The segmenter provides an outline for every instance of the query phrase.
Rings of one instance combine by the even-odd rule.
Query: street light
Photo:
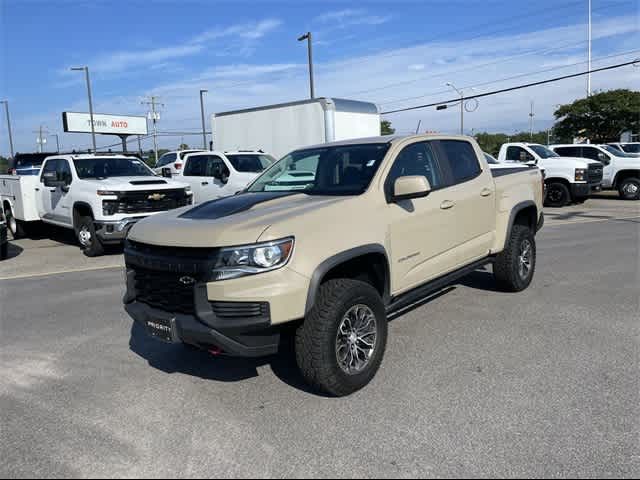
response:
[[[10,120],[9,107],[8,100],[2,100],[0,103],[4,104],[5,105],[5,109],[8,131],[11,158],[15,157],[14,156],[13,142],[12,135],[11,124]]]
[[[203,95],[204,93],[208,93],[208,90],[202,89],[201,88],[200,93],[201,116],[202,122],[203,147],[204,150],[207,150],[206,129],[205,126],[205,117],[204,106]]]
[[[57,149],[57,153],[60,153],[60,149],[59,136],[56,132],[55,134],[51,134],[50,136],[55,136],[56,140]]]
[[[91,129],[93,150],[94,154],[97,151],[95,133],[94,119],[93,110],[91,90],[90,82],[89,69],[87,65],[82,67],[72,67],[71,70],[74,71],[85,71],[85,76],[86,82],[88,95],[89,109]]]
[[[460,134],[464,136],[464,92],[457,88],[453,83],[447,81],[446,86],[450,87],[456,91],[460,96],[461,101],[460,102],[461,119],[460,120]]]
[[[309,66],[310,88],[310,98],[313,99],[315,98],[314,81],[313,70],[312,47],[312,32],[308,32],[297,39],[300,42],[307,40],[308,46],[308,62]]]

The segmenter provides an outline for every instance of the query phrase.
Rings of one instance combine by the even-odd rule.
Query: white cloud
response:
[[[245,40],[252,41],[260,39],[269,33],[277,29],[282,25],[282,21],[278,19],[267,19],[260,21],[233,25],[228,27],[210,29],[194,37],[191,41],[193,43],[202,43],[229,37],[237,37]]]
[[[344,28],[349,26],[364,25],[368,25],[372,26],[384,24],[391,20],[392,17],[388,15],[377,15],[369,14],[365,9],[342,9],[325,13],[315,18],[315,21],[324,24],[333,24],[332,26],[339,28]]]

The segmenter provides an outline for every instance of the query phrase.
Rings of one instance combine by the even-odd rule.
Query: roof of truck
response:
[[[314,145],[306,147],[302,147],[298,150],[336,146],[360,145],[375,144],[383,144],[394,143],[408,139],[422,139],[426,140],[433,139],[440,139],[444,138],[449,139],[469,140],[471,137],[459,135],[427,134],[421,134],[417,135],[390,135],[360,138],[337,141]]]

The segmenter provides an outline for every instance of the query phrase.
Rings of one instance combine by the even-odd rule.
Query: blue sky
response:
[[[71,65],[90,65],[96,110],[104,113],[145,114],[141,101],[149,94],[158,94],[164,104],[160,131],[197,131],[199,127],[199,88],[209,89],[206,104],[207,113],[305,98],[308,94],[305,46],[295,39],[308,29],[314,33],[317,95],[371,100],[385,110],[452,98],[444,85],[448,80],[465,89],[475,85],[479,92],[585,70],[587,1],[415,1],[411,2],[175,1],[60,1],[0,0],[0,98],[10,102],[16,151],[34,150],[36,128],[43,123],[51,133],[60,133],[64,149],[89,147],[86,135],[62,134],[60,114],[64,110],[87,111],[82,74],[68,71]],[[536,103],[536,126],[541,129],[550,126],[554,105],[584,96],[587,81],[579,79],[480,100],[479,110],[466,116],[468,129],[507,132],[527,128],[531,100]],[[640,0],[594,0],[594,67],[640,58]],[[430,109],[388,116],[401,132],[413,130],[420,119],[424,129],[447,132],[457,130],[457,112]],[[593,89],[640,88],[640,68],[629,68],[593,76]],[[0,155],[9,153],[4,114],[0,126]],[[166,137],[159,144],[168,148],[177,146],[182,138]],[[114,143],[113,137],[99,137],[99,146]],[[185,136],[185,143],[197,144],[199,137]]]

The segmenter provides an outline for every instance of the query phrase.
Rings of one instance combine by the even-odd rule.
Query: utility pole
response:
[[[156,110],[156,106],[165,106],[162,104],[157,103],[157,97],[152,95],[150,101],[142,102],[144,104],[151,106],[151,111],[148,115],[153,123],[153,139],[154,147],[155,161],[157,164],[158,158],[157,133],[157,122],[160,118],[160,114]]]
[[[531,101],[531,110],[529,115],[530,119],[530,139],[533,140],[534,119],[535,115],[534,110],[534,101]]]
[[[57,151],[55,152],[60,153],[60,145],[59,140],[59,136],[56,132],[56,134],[49,135],[51,136],[55,136],[56,140]]]
[[[588,0],[588,62],[588,68],[589,72],[587,78],[587,97],[590,97],[592,92],[591,74],[592,66],[592,0]]]
[[[313,99],[315,98],[314,80],[313,69],[312,41],[312,32],[308,32],[297,39],[300,42],[307,40],[308,50],[308,65],[309,69],[310,91],[310,98]]]
[[[10,158],[14,158],[14,152],[13,145],[12,132],[9,111],[8,100],[2,100],[0,103],[4,104],[5,106],[5,111],[8,130],[9,143],[10,149]]]
[[[140,155],[142,155],[142,153],[141,138],[139,134],[137,137],[138,142],[138,146]]]
[[[89,109],[91,129],[92,141],[93,149],[93,153],[96,153],[97,149],[96,143],[95,130],[94,116],[93,112],[92,97],[90,79],[88,66],[81,67],[72,67],[71,70],[74,71],[84,71],[85,75],[86,84],[88,97]]]
[[[461,113],[460,122],[460,135],[464,135],[464,109],[465,107],[464,92],[456,87],[453,83],[449,82],[445,85],[450,87],[456,91],[460,96],[461,101],[460,102],[460,115]]]
[[[201,114],[202,126],[203,146],[203,150],[207,150],[206,128],[205,125],[205,114],[204,107],[203,94],[208,92],[208,90],[201,89],[200,92],[200,98]]]

